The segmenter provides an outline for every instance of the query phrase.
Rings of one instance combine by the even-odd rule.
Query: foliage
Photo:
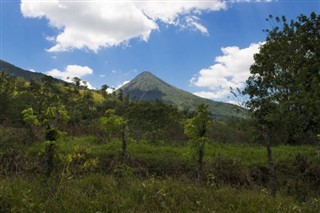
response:
[[[65,123],[70,120],[70,118],[67,111],[65,106],[63,105],[58,105],[60,106],[56,106],[48,107],[45,114],[46,119],[45,119],[44,123],[49,123],[53,121],[55,124],[56,125],[59,123]]]
[[[114,109],[110,109],[105,112],[105,116],[100,118],[100,128],[105,131],[109,139],[109,140],[114,137],[119,137],[122,129],[122,127],[125,123],[125,120],[121,117],[117,115],[116,114]]]
[[[40,123],[37,117],[35,116],[32,108],[28,108],[24,110],[21,113],[23,117],[24,122],[31,125],[39,126],[40,124]]]
[[[198,106],[198,109],[195,116],[187,121],[185,125],[185,134],[192,138],[191,143],[192,141],[192,147],[195,151],[195,159],[197,167],[197,177],[198,181],[201,181],[203,177],[203,160],[205,153],[205,145],[208,141],[208,138],[206,136],[209,120],[209,117],[208,106],[203,104]]]
[[[126,114],[127,119],[130,133],[133,138],[140,140],[142,139],[150,141],[164,140],[168,141],[175,140],[179,140],[183,139],[182,118],[182,114],[178,112],[176,108],[167,105],[160,101],[156,101],[154,102],[135,102],[131,103]]]
[[[63,165],[62,177],[64,177],[68,178],[74,176],[72,175],[77,175],[89,172],[95,171],[96,168],[99,163],[99,159],[95,158],[89,156],[91,149],[87,147],[83,147],[75,145],[73,148],[72,152],[64,154],[59,154],[59,159],[62,161]]]
[[[59,137],[62,133],[60,133],[57,129],[53,128],[47,128],[45,132],[45,139],[49,141],[57,141]]]
[[[187,121],[185,125],[185,134],[192,138],[196,138],[194,139],[200,138],[205,136],[207,132],[209,119],[209,115],[208,106],[203,104],[198,106],[198,109],[195,116]]]
[[[5,75],[2,71],[0,74],[0,109],[1,113],[0,117],[0,121],[5,120],[6,116],[5,116],[10,109],[10,107],[13,97],[12,99],[15,90],[15,86],[16,86],[14,81],[12,77]]]
[[[289,143],[302,143],[301,137],[297,137],[300,134],[312,133],[314,142],[315,134],[320,130],[320,104],[319,100],[320,94],[319,56],[320,50],[320,36],[319,32],[320,20],[320,16],[313,12],[310,16],[300,15],[297,21],[292,21],[288,23],[285,17],[275,19],[280,26],[274,26],[271,30],[267,30],[267,36],[266,43],[261,46],[259,53],[254,56],[255,63],[250,68],[251,75],[248,79],[244,93],[250,96],[247,105],[259,123],[269,127],[275,126],[286,134],[286,141]],[[274,21],[271,15],[269,20]],[[302,138],[308,138],[308,135]]]

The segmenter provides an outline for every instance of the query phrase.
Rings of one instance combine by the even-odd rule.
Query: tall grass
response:
[[[263,195],[260,190],[268,188],[269,182],[269,171],[266,159],[266,151],[264,146],[208,143],[205,148],[205,161],[204,170],[205,174],[203,182],[217,188],[208,190],[217,194],[221,190],[241,190],[234,194],[242,192],[248,196],[253,193],[252,197]],[[126,164],[132,169],[134,178],[128,182],[129,191],[135,191],[134,184],[146,184],[153,177],[161,178],[168,181],[166,184],[177,184],[181,188],[191,185],[195,187],[196,164],[192,148],[186,144],[185,146],[175,146],[162,143],[153,144],[148,142],[128,140],[128,154]],[[54,173],[54,177],[71,178],[70,183],[66,180],[58,184],[54,182],[52,184],[60,190],[61,184],[74,184],[74,188],[87,178],[93,180],[95,175],[100,180],[104,180],[116,185],[114,178],[110,177],[118,167],[120,162],[121,142],[117,140],[103,144],[97,144],[94,137],[68,137],[56,142],[57,159]],[[273,152],[278,180],[279,191],[288,198],[309,203],[320,195],[320,160],[317,148],[310,146],[288,146],[282,145],[273,147]],[[43,173],[43,162],[41,161],[45,146],[45,143],[35,143],[17,153],[0,155],[0,168],[9,168],[9,166],[2,166],[3,163],[8,163],[8,157],[15,156],[15,159],[26,159],[16,164],[17,168],[0,174],[10,175],[12,177],[23,175],[30,178],[26,182],[34,182],[32,178],[35,171],[38,175]],[[17,181],[17,185],[22,184],[24,180],[18,178],[13,181]],[[10,184],[11,180],[3,179],[0,181]],[[10,190],[3,185],[2,190]],[[52,185],[49,192],[52,193]],[[137,182],[140,178],[142,183]],[[175,182],[173,179],[181,180]],[[166,186],[163,182],[162,188]],[[13,183],[12,189],[15,187]]]
[[[170,178],[162,179],[150,178],[146,180],[140,180],[133,178],[119,186],[116,180],[111,176],[105,176],[98,174],[94,175],[83,176],[76,179],[67,179],[60,181],[55,180],[43,181],[40,177],[26,178],[0,179],[0,211],[5,212],[247,212],[317,212],[320,208],[320,201],[315,199],[311,200],[306,203],[301,203],[292,199],[291,197],[280,195],[274,199],[266,190],[257,190],[239,189],[228,187],[218,187],[204,186],[193,183],[176,180]]]

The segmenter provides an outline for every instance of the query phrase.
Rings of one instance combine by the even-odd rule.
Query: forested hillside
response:
[[[15,77],[20,77],[26,79],[24,80],[32,81],[30,80],[36,81],[40,81],[45,75],[41,73],[38,73],[22,69],[11,64],[7,62],[0,59],[0,72],[2,72],[10,76]],[[62,82],[61,80],[55,79],[53,80]]]

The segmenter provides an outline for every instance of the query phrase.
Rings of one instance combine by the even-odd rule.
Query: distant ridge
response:
[[[40,81],[43,76],[45,76],[44,74],[40,73],[33,72],[26,70],[20,68],[7,62],[0,59],[0,72],[3,72],[7,74],[8,75],[16,77],[21,77],[27,80],[29,80]]]
[[[183,90],[177,88],[167,83],[151,73],[152,72],[143,72],[128,83],[121,87],[124,94],[129,96],[130,99],[145,101],[151,101],[160,100],[168,104],[178,107],[178,109],[183,110],[195,111],[199,104],[207,104],[213,116],[217,118],[223,118],[235,116],[236,117],[244,117],[245,110],[235,105],[227,103],[214,101],[196,96],[190,93]]]
[[[6,74],[14,77],[18,77],[23,78],[28,81],[34,80],[32,81],[41,81],[43,77],[47,76],[49,76],[42,73],[34,72],[30,72],[32,71],[22,69],[16,66],[5,61],[0,59],[0,72],[2,72]],[[66,83],[65,81],[58,79],[54,78],[50,76],[54,81],[62,83]]]

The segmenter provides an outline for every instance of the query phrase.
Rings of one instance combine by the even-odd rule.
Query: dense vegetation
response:
[[[251,68],[252,75],[248,80],[248,86],[244,92],[250,96],[247,103],[250,110],[248,118],[235,117],[223,120],[212,119],[210,107],[200,104],[195,111],[182,111],[174,106],[168,105],[159,100],[148,102],[131,99],[121,90],[110,94],[106,93],[107,84],[99,90],[91,90],[80,86],[81,79],[74,78],[74,84],[67,84],[47,76],[32,80],[7,75],[7,71],[0,74],[0,212],[78,212],[79,208],[83,212],[318,212],[320,208],[320,148],[317,139],[319,132],[319,62],[314,58],[319,58],[319,28],[320,17],[312,13],[310,17],[300,16],[298,21],[287,24],[286,19],[276,19],[284,28],[275,28],[268,33],[267,41],[255,57],[255,63]],[[290,49],[279,53],[284,46]],[[296,42],[304,45],[288,45]]]

